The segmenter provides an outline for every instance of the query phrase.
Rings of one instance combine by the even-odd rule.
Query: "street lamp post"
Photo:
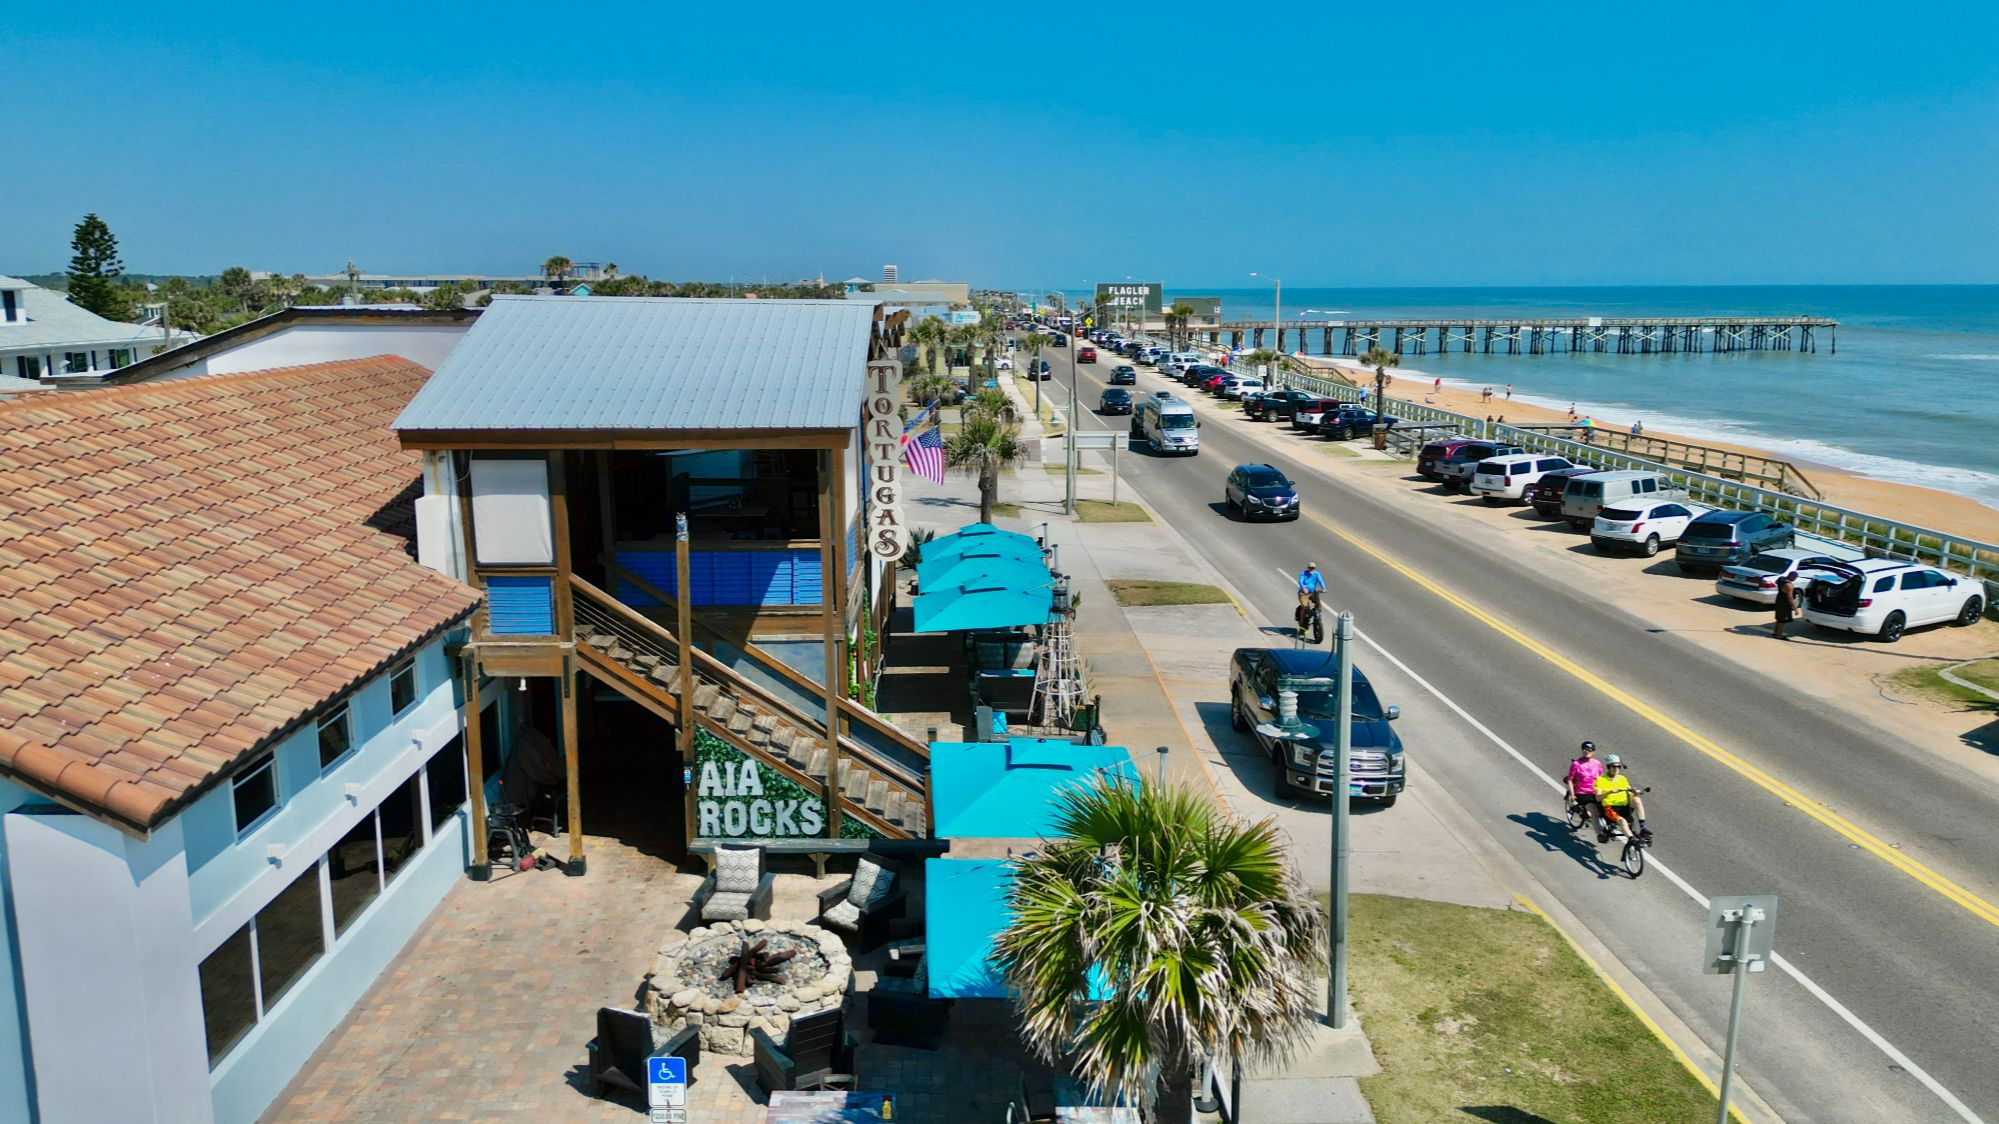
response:
[[[1282,285],[1281,278],[1271,278],[1275,290],[1273,316],[1273,332],[1274,338],[1271,349],[1282,355],[1281,289]],[[1251,277],[1257,277],[1258,273],[1252,272]]]
[[[1326,1024],[1337,1030],[1345,1026],[1348,988],[1347,971],[1349,865],[1350,861],[1350,809],[1353,658],[1354,618],[1350,611],[1341,611],[1336,620],[1336,755],[1337,759],[1335,785],[1331,797],[1332,862],[1329,907],[1329,974]]]

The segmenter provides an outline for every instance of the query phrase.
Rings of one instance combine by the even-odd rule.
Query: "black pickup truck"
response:
[[[1336,669],[1330,652],[1312,649],[1241,648],[1235,651],[1230,664],[1231,721],[1234,728],[1247,734],[1276,767],[1274,793],[1280,800],[1307,794],[1329,797],[1336,782]],[[1383,707],[1364,674],[1356,667],[1353,674],[1353,718],[1351,726],[1350,797],[1374,800],[1384,807],[1393,806],[1405,783],[1404,749],[1390,724],[1399,714],[1399,707]],[[1279,711],[1282,690],[1297,691],[1298,736],[1282,736]]]

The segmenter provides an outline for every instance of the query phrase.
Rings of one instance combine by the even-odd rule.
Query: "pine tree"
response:
[[[125,294],[115,280],[122,275],[123,267],[118,255],[117,240],[108,227],[95,213],[89,213],[75,227],[72,241],[73,255],[68,272],[70,300],[77,305],[108,319],[128,320],[131,313]]]

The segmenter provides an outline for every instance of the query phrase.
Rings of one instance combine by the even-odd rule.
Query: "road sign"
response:
[[[1777,900],[1774,894],[1760,895],[1725,895],[1712,898],[1703,961],[1705,974],[1732,974],[1745,962],[1752,973],[1766,970],[1773,948]]]
[[[1128,434],[1118,431],[1086,431],[1081,429],[1073,431],[1075,447],[1078,451],[1090,450],[1107,451],[1128,447]]]
[[[683,1110],[680,1116],[684,1119],[687,1085],[686,1058],[669,1055],[655,1055],[647,1059],[647,1087],[649,1107],[654,1110]],[[660,1119],[659,1111],[652,1113],[654,1120]]]

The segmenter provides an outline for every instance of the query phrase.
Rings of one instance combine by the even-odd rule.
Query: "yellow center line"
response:
[[[1652,724],[1698,752],[1723,765],[1827,827],[1869,853],[1991,925],[1999,928],[1999,908],[1824,807],[1821,803],[1676,720],[1366,542],[1317,515],[1308,513],[1309,517],[1346,542]]]

